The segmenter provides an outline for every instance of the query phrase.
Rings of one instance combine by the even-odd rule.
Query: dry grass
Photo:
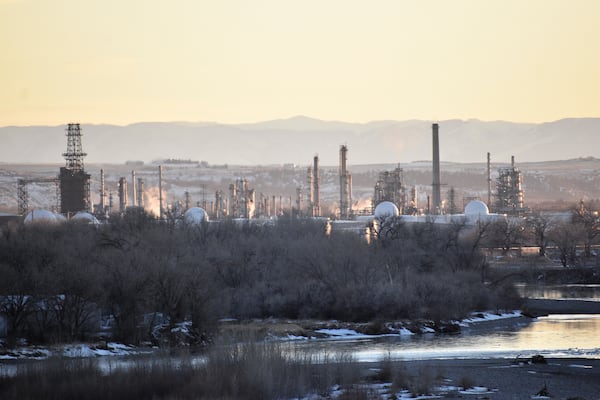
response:
[[[233,344],[219,344],[213,347],[200,362],[190,357],[167,358],[163,357],[151,359],[139,358],[130,366],[112,368],[108,371],[100,369],[96,359],[56,359],[41,363],[27,363],[20,367],[15,377],[0,377],[0,399],[18,399],[118,399],[276,399],[301,397],[311,393],[327,394],[335,384],[347,387],[361,379],[360,370],[356,362],[348,356],[298,353],[290,345],[250,342]]]

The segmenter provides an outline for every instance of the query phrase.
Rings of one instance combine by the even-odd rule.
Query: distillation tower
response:
[[[401,214],[404,213],[404,209],[406,208],[406,190],[403,181],[403,170],[399,166],[392,171],[384,171],[379,173],[379,178],[375,185],[372,203],[372,211],[374,212],[376,206],[383,201],[388,201],[394,203],[399,209]]]
[[[90,174],[85,173],[83,159],[87,154],[82,151],[80,123],[69,123],[66,131],[67,141],[67,150],[63,155],[66,160],[66,166],[60,168],[59,180],[60,182],[61,213],[66,214],[75,213],[79,211],[89,211],[90,207]]]
[[[240,178],[234,183],[230,184],[229,189],[229,215],[233,218],[243,218],[250,219],[254,217],[255,209],[255,190],[249,188],[248,181],[244,178]]]
[[[319,158],[316,154],[313,159],[313,168],[309,167],[307,172],[308,178],[308,186],[309,190],[308,201],[308,212],[309,216],[314,217],[321,217],[320,192],[320,181],[319,162]]]
[[[524,204],[524,195],[522,187],[522,175],[519,169],[515,167],[515,163],[514,156],[511,156],[511,166],[507,168],[502,168],[498,170],[499,175],[496,182],[495,212],[511,215],[521,215],[527,211],[527,209]]]
[[[352,178],[347,169],[347,155],[348,149],[346,145],[341,145],[340,148],[339,158],[340,162],[339,168],[340,190],[340,219],[349,219],[352,215],[352,199],[351,195],[352,189]]]
[[[119,209],[120,213],[124,213],[126,210],[128,204],[128,200],[127,181],[125,177],[121,177],[119,180],[118,188],[119,202]]]

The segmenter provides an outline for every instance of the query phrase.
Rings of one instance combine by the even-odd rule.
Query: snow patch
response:
[[[459,322],[459,325],[466,327],[473,323],[498,320],[512,318],[517,318],[523,316],[519,310],[514,310],[514,311],[503,313],[484,312],[482,313],[473,313],[470,318],[467,318]]]
[[[491,390],[490,390],[486,387],[482,387],[477,386],[463,390],[460,390],[459,393],[462,394],[472,395],[489,394],[495,393],[495,391]]]

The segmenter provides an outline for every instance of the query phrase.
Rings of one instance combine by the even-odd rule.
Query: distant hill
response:
[[[375,121],[363,124],[334,121],[323,121],[302,116],[292,118],[249,124],[228,125],[213,123],[174,122],[170,123],[138,123],[126,126],[104,125],[82,125],[83,148],[88,155],[85,161],[92,163],[121,163],[131,159],[149,161],[166,158],[204,160],[211,164],[258,165],[293,163],[307,166],[315,154],[319,154],[322,165],[337,165],[339,145],[347,143],[349,150],[349,164],[409,163],[415,160],[431,160],[431,122],[418,120],[400,121]],[[591,156],[600,158],[600,118],[573,118],[538,124],[499,121],[461,120],[439,121],[442,161],[464,163],[485,161],[487,151],[491,152],[493,162],[509,162],[511,155],[515,155],[518,163],[568,159]],[[62,153],[66,150],[65,126],[34,126],[30,127],[0,127],[0,161],[8,163],[63,163]]]

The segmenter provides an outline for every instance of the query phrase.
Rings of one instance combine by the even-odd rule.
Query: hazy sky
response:
[[[125,124],[140,121],[188,121],[249,122],[303,114],[322,119],[361,122],[379,119],[427,119],[470,118],[535,122],[556,120],[565,117],[600,116],[600,0],[501,0],[404,1],[302,0],[0,0],[0,125],[64,124],[68,122]]]

